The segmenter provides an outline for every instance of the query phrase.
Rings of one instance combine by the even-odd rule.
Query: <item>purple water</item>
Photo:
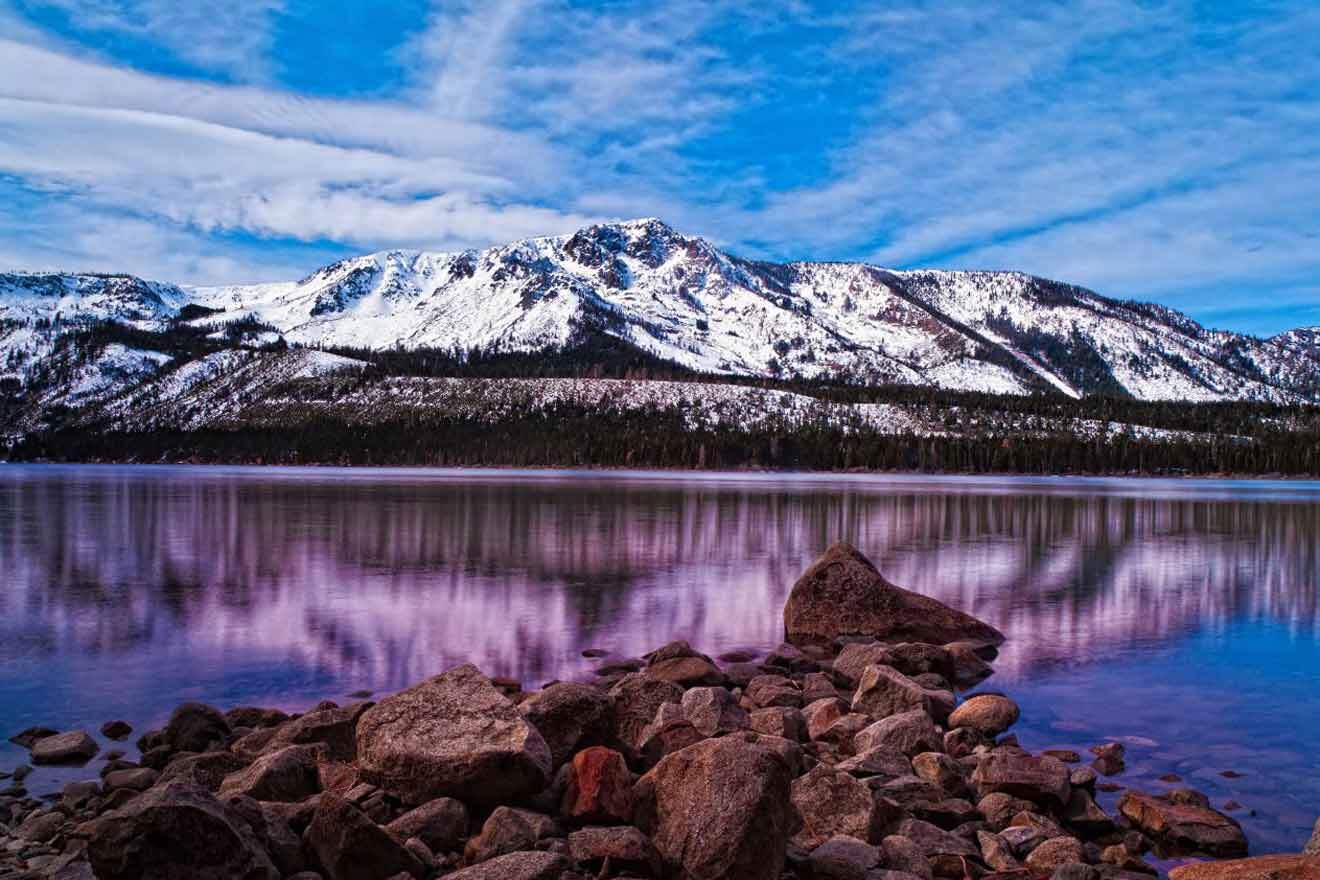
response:
[[[780,641],[782,604],[796,576],[834,539],[855,542],[891,580],[982,616],[1010,636],[987,687],[1011,694],[1025,709],[1018,733],[1027,747],[1087,747],[1110,737],[1128,737],[1128,772],[1114,781],[1156,792],[1170,787],[1155,777],[1173,771],[1221,805],[1234,799],[1255,853],[1299,849],[1320,811],[1320,484],[1210,481],[408,471],[256,468],[0,466],[0,724],[5,735],[32,724],[97,727],[120,717],[144,731],[184,699],[297,708],[359,690],[387,693],[464,660],[531,685],[590,673],[585,647],[629,657],[681,636],[712,655],[736,647],[769,648]],[[28,786],[37,794],[94,773],[96,763],[82,770],[36,770]],[[26,753],[0,745],[0,770],[21,762]]]

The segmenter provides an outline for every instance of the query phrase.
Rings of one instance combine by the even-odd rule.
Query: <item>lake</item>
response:
[[[1300,849],[1320,811],[1320,483],[1213,481],[709,474],[86,466],[0,466],[0,716],[5,736],[32,724],[98,729],[103,721],[124,717],[140,731],[161,723],[180,700],[298,708],[360,690],[388,693],[465,660],[533,687],[552,679],[589,676],[588,647],[631,657],[678,637],[713,655],[734,648],[773,648],[782,637],[781,608],[796,577],[830,542],[851,541],[894,583],[928,594],[998,625],[1009,637],[986,688],[1006,692],[1024,708],[1017,732],[1025,746],[1085,748],[1112,737],[1127,738],[1129,771],[1114,781],[1155,792],[1171,787],[1156,777],[1174,772],[1243,822],[1255,853]],[[40,768],[28,782],[37,794],[91,772]],[[0,769],[10,769],[27,754],[5,742],[0,748]]]

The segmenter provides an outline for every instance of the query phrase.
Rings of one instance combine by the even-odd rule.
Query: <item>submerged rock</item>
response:
[[[1197,862],[1173,868],[1170,872],[1170,880],[1320,880],[1320,857],[1312,855],[1269,855],[1226,861]]]
[[[988,624],[929,597],[897,587],[885,580],[866,557],[846,543],[837,543],[829,548],[801,577],[794,586],[784,609],[785,638],[794,645],[828,645],[841,636],[859,635],[879,639],[940,645],[958,641],[973,641],[999,645],[1005,640],[1003,634]]]
[[[357,725],[357,749],[361,777],[409,803],[418,804],[443,796],[455,797],[468,803],[495,804],[511,801],[539,792],[549,781],[552,757],[543,737],[474,665],[462,665],[381,701],[363,714]]]
[[[971,697],[955,709],[949,717],[949,727],[954,728],[970,728],[988,737],[996,737],[1008,730],[1020,718],[1020,710],[1013,701],[1003,696],[987,694]]]
[[[1247,854],[1247,840],[1241,828],[1234,819],[1201,803],[1177,803],[1172,800],[1129,791],[1118,801],[1119,812],[1135,826],[1147,834],[1176,849],[1203,852],[1218,857],[1241,856]]]
[[[73,764],[86,763],[99,752],[99,746],[85,730],[76,730],[40,738],[31,746],[31,759],[34,764]]]

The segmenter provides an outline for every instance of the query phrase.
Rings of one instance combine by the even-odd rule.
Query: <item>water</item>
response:
[[[1300,848],[1320,810],[1320,484],[1211,481],[478,472],[229,468],[0,466],[0,721],[7,734],[32,724],[96,729],[107,719],[124,718],[141,730],[160,723],[182,699],[301,708],[359,690],[387,693],[464,660],[531,685],[590,674],[586,647],[631,657],[679,636],[712,654],[740,647],[769,648],[781,639],[781,607],[796,576],[833,540],[849,539],[890,578],[994,622],[1010,636],[987,687],[1007,692],[1024,706],[1018,734],[1028,748],[1090,746],[1109,737],[1129,737],[1129,771],[1116,781],[1151,791],[1167,789],[1156,777],[1174,771],[1220,806],[1232,798],[1256,853]],[[28,783],[38,793],[90,772],[42,769]],[[0,769],[20,762],[25,753],[0,746]]]

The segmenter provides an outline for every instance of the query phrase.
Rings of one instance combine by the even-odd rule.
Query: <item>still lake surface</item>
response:
[[[835,539],[852,541],[892,580],[996,623],[1010,637],[984,690],[1005,691],[1024,708],[1017,732],[1027,748],[1087,747],[1111,737],[1128,738],[1128,771],[1113,781],[1155,792],[1170,788],[1158,776],[1174,772],[1221,807],[1231,799],[1257,853],[1301,848],[1320,808],[1320,483],[996,478],[87,466],[0,466],[0,719],[4,737],[31,724],[96,729],[106,720],[124,717],[140,731],[159,723],[184,699],[301,708],[362,689],[385,694],[465,660],[533,687],[551,679],[590,676],[586,647],[631,657],[678,637],[713,655],[734,648],[771,649],[782,637],[781,607],[797,575]],[[37,794],[95,770],[37,770],[28,785]],[[10,769],[27,755],[4,742],[0,769]]]

